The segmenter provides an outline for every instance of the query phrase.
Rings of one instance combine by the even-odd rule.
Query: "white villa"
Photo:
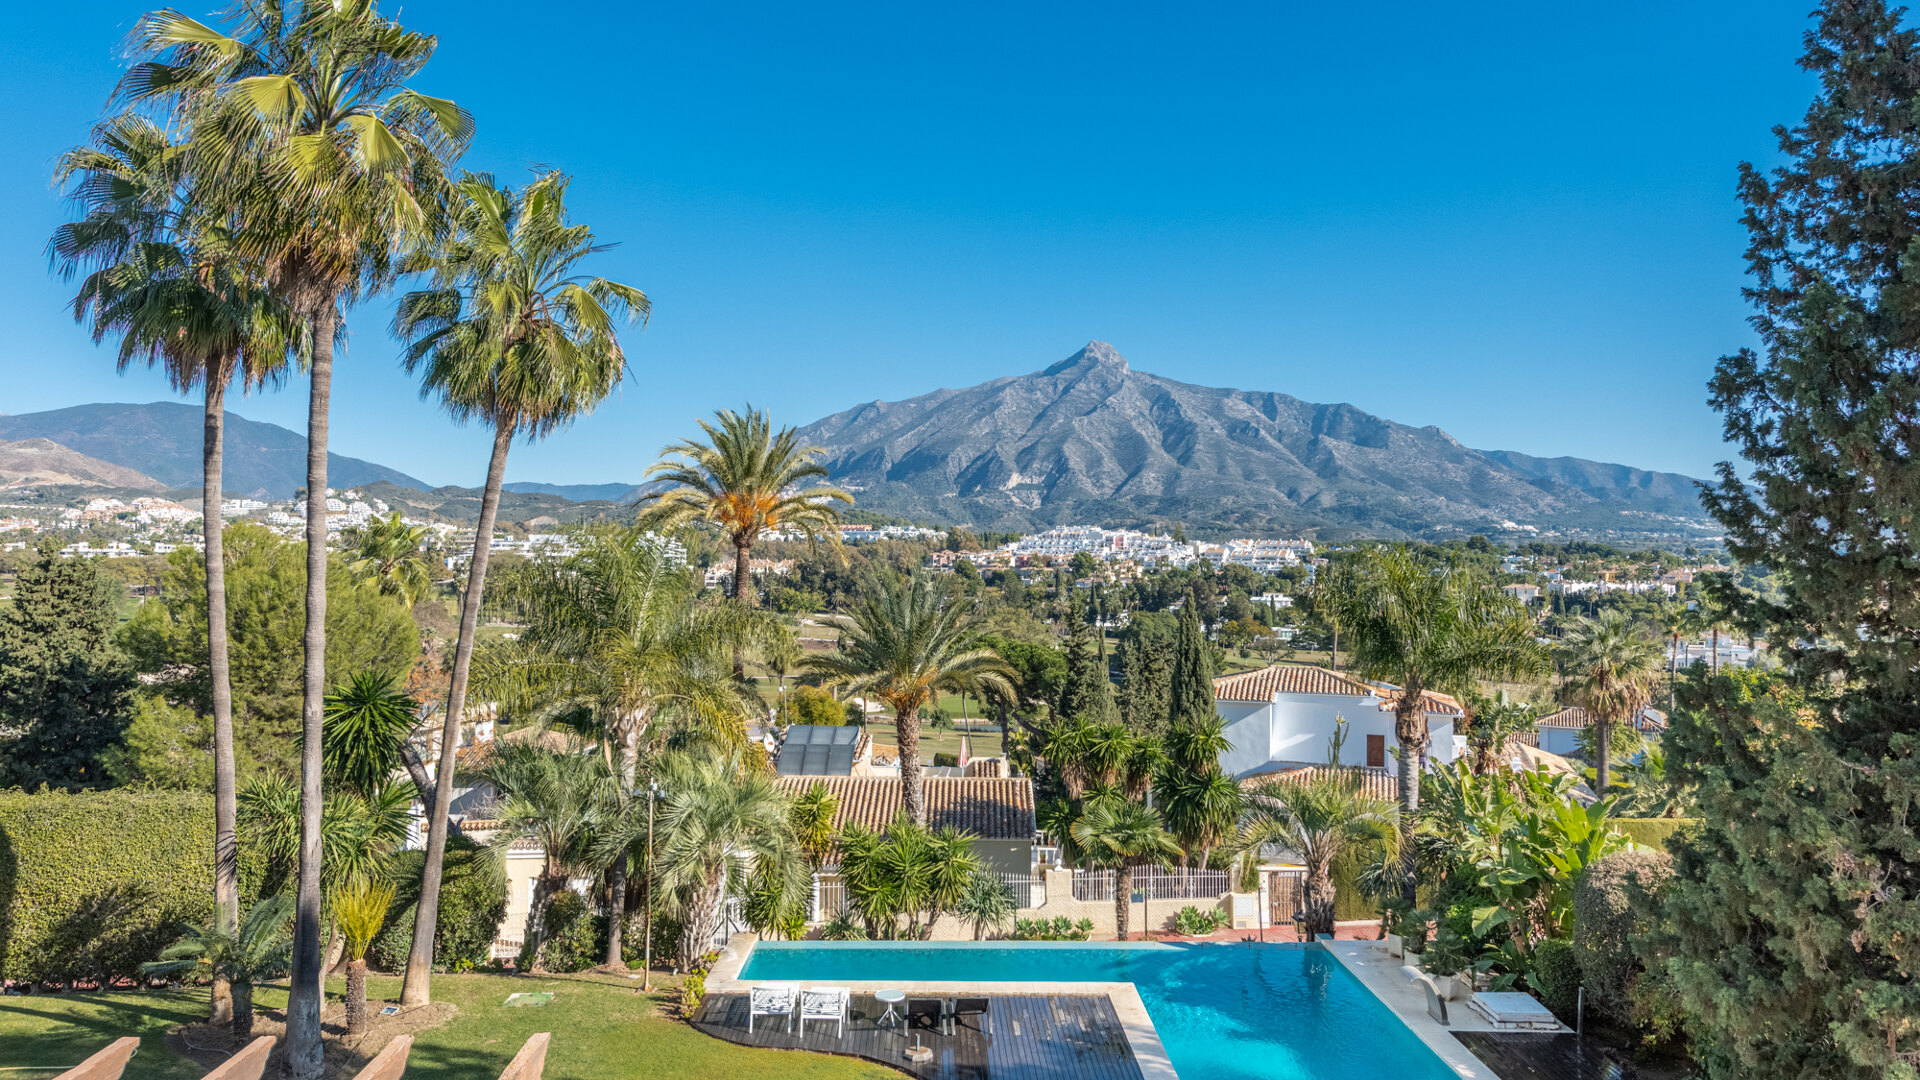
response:
[[[1224,773],[1239,779],[1294,770],[1304,764],[1325,763],[1338,719],[1345,719],[1347,733],[1342,752],[1343,764],[1391,768],[1389,749],[1396,746],[1393,709],[1401,694],[1396,686],[1369,683],[1321,667],[1275,666],[1213,680],[1217,707],[1225,725],[1224,734],[1232,745],[1219,759]],[[1457,700],[1447,695],[1429,691],[1424,696],[1430,741],[1427,753],[1431,761],[1450,763],[1463,749],[1464,737],[1455,738],[1454,721],[1464,713]]]

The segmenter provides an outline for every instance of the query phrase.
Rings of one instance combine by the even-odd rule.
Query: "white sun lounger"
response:
[[[786,1031],[791,1032],[798,993],[797,983],[755,985],[750,990],[749,1033],[753,1031],[755,1017],[763,1015],[786,1017]]]
[[[850,987],[815,987],[800,992],[800,1028],[803,1035],[805,1023],[810,1020],[830,1021],[836,1024],[836,1039],[843,1036],[850,1003]]]

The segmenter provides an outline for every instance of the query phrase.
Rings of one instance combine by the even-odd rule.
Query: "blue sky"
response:
[[[1136,368],[1187,381],[1346,402],[1406,424],[1438,424],[1472,447],[1594,458],[1702,475],[1726,453],[1703,387],[1717,355],[1748,343],[1734,169],[1740,160],[1772,161],[1771,125],[1797,119],[1814,87],[1795,66],[1810,0],[1728,2],[1259,4],[675,5],[417,0],[385,9],[442,41],[416,86],[467,105],[479,125],[466,165],[515,178],[536,161],[573,171],[572,212],[618,246],[599,268],[651,293],[655,321],[627,337],[634,376],[598,413],[537,446],[515,448],[510,480],[630,482],[700,415],[750,400],[795,425],[852,405],[1038,370],[1094,339],[1112,341]],[[81,0],[16,11],[0,48],[0,93],[12,104],[0,201],[0,412],[171,397],[157,373],[120,374],[65,314],[68,287],[47,274],[42,246],[65,211],[47,181],[54,156],[86,135],[120,69],[119,42],[147,4]],[[441,483],[478,484],[485,470],[486,434],[445,422],[398,368],[384,300],[350,312],[351,344],[336,373],[333,448]],[[247,417],[303,427],[304,382],[232,406]]]

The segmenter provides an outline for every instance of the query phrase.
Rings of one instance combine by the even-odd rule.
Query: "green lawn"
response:
[[[682,1023],[654,1013],[654,999],[634,993],[637,981],[589,975],[546,978],[493,975],[440,975],[433,980],[436,999],[454,1003],[460,1011],[446,1025],[418,1032],[406,1074],[409,1080],[494,1080],[531,1033],[552,1032],[545,1080],[717,1080],[722,1077],[791,1077],[812,1080],[882,1080],[899,1074],[858,1060],[823,1055],[746,1049],[701,1034]],[[17,996],[0,997],[0,1064],[6,1077],[27,1079],[52,1075],[20,1066],[70,1067],[120,1035],[139,1035],[143,1046],[125,1075],[131,1080],[195,1080],[205,1070],[168,1052],[162,1039],[166,1029],[204,1016],[208,993],[203,989],[164,992]],[[552,991],[553,1003],[539,1008],[504,1008],[501,1002],[515,992]],[[376,999],[399,996],[399,979],[371,978],[368,993]],[[284,1007],[284,990],[266,989],[259,994],[262,1006]],[[330,996],[341,988],[337,979],[329,984]]]

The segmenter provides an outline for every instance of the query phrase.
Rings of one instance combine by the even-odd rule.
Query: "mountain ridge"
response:
[[[1113,346],[1095,340],[1073,355],[1029,375],[993,378],[971,387],[938,389],[903,401],[863,403],[798,429],[803,441],[824,447],[823,462],[868,508],[1001,528],[1031,528],[1073,522],[1181,522],[1194,527],[1412,536],[1502,523],[1607,527],[1621,514],[1690,520],[1702,518],[1692,478],[1616,464],[1471,449],[1437,426],[1414,427],[1386,420],[1346,403],[1316,404],[1278,392],[1205,387],[1133,370]]]

